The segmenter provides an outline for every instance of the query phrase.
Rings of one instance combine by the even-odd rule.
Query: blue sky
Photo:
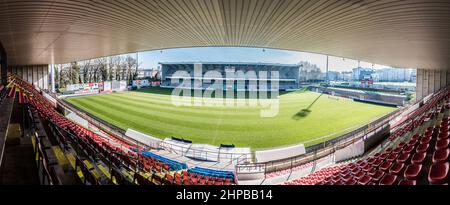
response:
[[[326,55],[300,52],[270,49],[265,49],[265,53],[262,48],[246,48],[224,47],[201,47],[199,48],[190,48],[170,49],[154,51],[140,52],[139,55],[140,68],[156,68],[159,62],[181,62],[185,61],[206,62],[256,62],[271,63],[296,64],[302,61],[308,61],[319,66],[324,72],[326,68]],[[358,66],[358,61],[354,60],[330,56],[329,61],[329,68],[333,71],[348,71]],[[372,67],[372,63],[360,62],[362,67]],[[389,66],[378,65],[374,65],[375,70],[376,69],[384,68]]]

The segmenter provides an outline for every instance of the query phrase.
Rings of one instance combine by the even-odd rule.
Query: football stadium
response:
[[[450,5],[448,1],[417,0],[413,1],[345,1],[223,0],[201,1],[194,0],[102,1],[21,1],[5,0],[0,3],[0,65],[1,69],[0,106],[0,185],[156,185],[241,187],[237,185],[447,185],[450,180],[450,48]],[[279,51],[295,61],[275,55]],[[235,54],[224,48],[242,49]],[[348,70],[336,71],[341,64]],[[365,68],[361,63],[371,64],[373,68]],[[189,54],[184,48],[194,49]]]
[[[190,140],[198,144],[209,144],[218,146],[222,144],[235,145],[239,147],[248,147],[256,149],[264,149],[299,144],[313,145],[337,137],[394,111],[396,107],[381,106],[358,102],[343,98],[338,98],[307,91],[285,91],[297,88],[298,66],[296,74],[292,69],[295,65],[285,67],[281,66],[282,71],[280,75],[286,82],[278,87],[281,91],[279,98],[280,114],[273,118],[260,118],[260,111],[263,106],[245,106],[247,104],[258,103],[258,98],[251,99],[248,95],[240,100],[234,95],[235,101],[243,101],[244,106],[236,107],[223,106],[212,107],[206,106],[176,106],[171,103],[173,89],[181,85],[171,84],[171,80],[162,81],[162,88],[150,88],[132,92],[68,98],[66,101],[74,106],[91,114],[124,130],[131,129],[156,137],[163,139],[171,136]],[[271,65],[263,65],[251,64],[245,65],[245,69],[250,68],[261,70],[273,69]],[[164,71],[168,65],[163,65],[163,78],[171,79],[176,69]],[[237,90],[237,82],[233,82],[231,86],[224,85],[223,89]],[[174,64],[189,72],[188,64]],[[247,80],[242,93],[251,89]],[[205,101],[213,99],[220,100],[214,96],[201,100]],[[203,83],[205,89],[211,86],[211,84]],[[353,118],[345,118],[350,112]],[[316,121],[322,121],[325,125],[319,125]],[[192,71],[194,64],[189,64]],[[226,100],[226,95],[221,98]],[[225,67],[221,70],[225,73]],[[222,80],[229,82],[226,78]]]

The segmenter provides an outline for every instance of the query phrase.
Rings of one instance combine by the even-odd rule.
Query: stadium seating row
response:
[[[90,157],[94,159],[95,158],[100,157],[106,161],[109,162],[117,167],[124,166],[135,168],[136,164],[132,158],[137,156],[134,152],[130,152],[131,146],[119,140],[111,138],[110,139],[106,139],[79,125],[72,122],[60,115],[44,97],[29,84],[17,78],[14,78],[10,91],[10,96],[15,96],[16,87],[19,91],[19,95],[22,95],[24,103],[30,103],[33,112],[39,114],[44,119],[50,122],[59,128],[70,134],[74,139],[78,147]],[[82,175],[86,175],[85,180],[88,180],[89,184],[99,184],[93,180],[95,179],[89,178],[89,173],[85,173]],[[79,164],[75,167],[80,169],[82,171],[89,172],[89,170],[83,169],[83,165]],[[65,140],[61,137],[59,138],[63,140]]]
[[[141,166],[142,167],[143,167],[145,171],[149,172],[151,171],[159,173],[160,172],[169,172],[171,169],[170,165],[167,164],[154,158],[143,155],[138,155],[139,157],[139,162]]]
[[[421,115],[426,112],[434,107],[446,97],[448,97],[447,91],[444,91],[434,95],[426,104],[409,114],[408,118],[403,121],[402,123],[404,126],[406,121],[407,122],[413,119],[417,119],[412,122],[412,124],[407,124],[406,122],[406,126],[402,129],[400,129],[389,137],[389,141],[393,141],[399,137],[403,136],[406,133],[415,127],[419,126],[419,125],[423,119],[432,117],[433,113],[430,113],[429,116],[425,116]],[[419,121],[417,118],[420,117]],[[391,128],[394,129],[396,128]]]
[[[172,185],[225,185],[231,185],[236,183],[230,178],[225,178],[208,176],[204,174],[195,173],[190,171],[191,170],[182,170],[180,174],[180,172],[176,172],[173,174],[169,174],[171,173],[166,174],[163,181],[163,184]]]
[[[230,179],[234,181],[235,179],[234,173],[229,171],[225,171],[215,170],[198,167],[194,167],[194,168],[188,170],[189,173],[192,173],[205,176],[220,178]]]
[[[158,177],[157,173],[167,174],[175,171],[187,169],[187,165],[155,154],[148,151],[141,151],[142,155],[135,152],[142,149],[127,144],[111,136],[101,136],[69,120],[57,112],[51,103],[38,92],[33,86],[17,77],[13,77],[8,95],[12,96],[16,95],[16,91],[19,90],[19,102],[31,105],[32,111],[58,128],[70,134],[69,135],[81,150],[94,161],[99,158],[103,161],[113,164],[118,169],[123,166],[135,170],[141,167],[145,171],[150,173],[151,178],[157,181],[169,181]],[[183,176],[189,176],[190,181],[178,179],[175,173],[174,178],[171,184],[207,184],[211,185],[228,184],[234,183],[234,174],[204,169],[195,169],[192,175],[188,174]],[[86,167],[79,158],[76,158],[76,169],[81,171],[86,184],[96,185],[101,184]],[[110,170],[111,174],[111,181],[114,177],[115,184],[126,184],[126,181],[120,173],[114,168]],[[145,185],[155,184],[149,179],[144,177],[136,172],[135,179],[138,184]],[[60,141],[66,144],[64,136],[58,136]]]
[[[185,163],[181,163],[174,160],[169,159],[153,153],[148,151],[142,151],[142,155],[156,159],[169,165],[171,170],[176,170],[187,169],[187,165]]]
[[[319,163],[325,160],[326,160],[326,156],[315,161],[308,162],[308,163],[297,166],[290,168],[268,173],[266,173],[266,178],[271,178],[275,177],[282,176],[289,174],[296,171],[307,169],[313,169],[311,168],[315,165],[313,164]]]

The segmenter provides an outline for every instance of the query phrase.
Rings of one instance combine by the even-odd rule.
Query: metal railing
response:
[[[344,134],[340,136],[306,148],[306,154],[284,159],[262,163],[244,164],[238,164],[236,167],[236,171],[238,171],[259,170],[258,172],[264,172],[265,175],[269,173],[280,171],[292,170],[293,168],[317,162],[319,160],[332,154],[337,150],[344,148],[362,139],[365,140],[372,134],[377,133],[389,127],[389,121],[395,117],[401,110],[397,110],[382,117],[368,124],[364,125],[353,131]]]
[[[142,147],[148,149],[158,149],[158,145],[148,144],[144,144],[130,138],[125,135],[125,130],[122,129],[97,117],[89,113],[81,111],[75,106],[71,104],[60,99],[54,95],[52,94],[48,94],[51,95],[55,100],[56,98],[57,103],[65,109],[76,114],[85,120],[91,125],[108,134],[119,140],[131,145],[135,145],[138,147]]]
[[[155,149],[163,149],[181,156],[208,161],[227,162],[231,164],[235,164],[249,162],[251,161],[252,157],[251,153],[226,153],[213,151],[201,150],[196,149],[191,147],[184,147],[173,143],[169,144],[164,142],[151,144],[144,144],[132,139],[124,134],[126,131],[95,116],[89,113],[84,112],[72,104],[62,100],[51,94],[50,95],[57,100],[58,104],[68,110],[78,115],[87,121],[92,125],[109,134],[131,145],[135,145],[139,147]]]
[[[403,108],[395,111],[355,130],[338,137],[316,145],[307,148],[307,154],[287,159],[264,163],[259,163],[253,164],[253,167],[258,167],[260,168],[264,166],[264,172],[267,173],[285,170],[292,170],[292,168],[304,165],[311,162],[315,164],[321,159],[332,154],[337,150],[350,145],[361,139],[365,140],[370,139],[370,134],[378,132],[389,127],[391,133],[392,133],[404,126],[406,122],[413,122],[416,117],[417,113],[419,113],[430,106],[435,106],[435,101],[442,98],[449,88],[445,88],[433,96],[435,96],[430,102],[426,102],[427,104],[409,113],[403,114],[403,113],[408,107]],[[403,121],[394,128],[390,128],[390,121],[398,117],[405,115],[407,119]],[[240,164],[236,169],[237,171],[242,170],[250,170],[252,165],[245,164],[247,165],[242,165],[242,169],[239,168]],[[422,102],[422,101],[410,106],[414,106]]]
[[[188,147],[175,144],[167,144],[163,142],[157,145],[149,145],[138,142],[126,136],[124,130],[103,120],[96,117],[91,114],[81,111],[73,105],[53,96],[61,106],[75,113],[93,125],[111,135],[125,142],[146,148],[163,149],[181,156],[208,161],[220,161],[224,162],[223,159],[230,159],[225,161],[230,163],[236,164],[236,169],[237,173],[247,170],[258,170],[258,172],[264,172],[265,174],[282,170],[287,170],[310,163],[334,153],[337,150],[345,147],[361,139],[367,138],[371,134],[379,132],[389,126],[389,121],[399,113],[402,112],[402,109],[397,110],[352,131],[335,138],[326,141],[306,148],[306,154],[284,159],[262,163],[252,163],[252,159],[253,155],[248,153],[224,153],[213,151],[201,150],[197,150],[189,146]]]
[[[224,162],[232,164],[237,164],[242,163],[251,162],[252,158],[252,153],[227,153],[221,152],[221,148],[219,148],[219,151],[210,151],[202,149],[203,150],[196,149],[190,146],[187,147],[173,143],[162,142],[160,146],[163,149],[175,154],[186,157],[199,160],[219,162]]]

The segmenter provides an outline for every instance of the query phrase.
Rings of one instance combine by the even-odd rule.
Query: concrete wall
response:
[[[15,65],[13,66],[8,66],[8,72],[11,73],[18,75],[20,77],[24,80],[32,84],[41,89],[48,90],[50,87],[50,78],[48,65]]]
[[[434,93],[447,86],[450,85],[450,72],[445,70],[432,70],[418,69],[417,72],[417,86],[416,97],[418,101],[422,99],[430,94]]]

